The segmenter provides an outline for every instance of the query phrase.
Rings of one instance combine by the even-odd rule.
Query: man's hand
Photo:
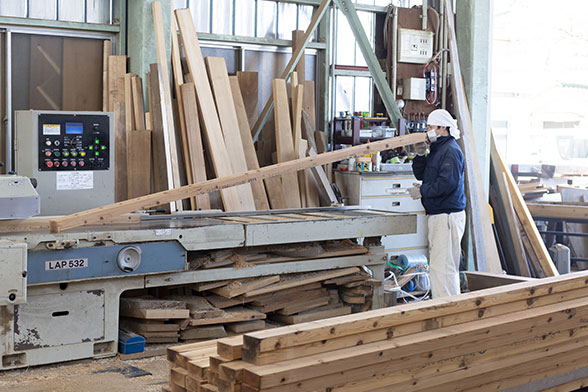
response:
[[[415,147],[415,151],[417,155],[421,156],[425,155],[427,149],[427,145],[425,142],[421,142],[414,145]]]
[[[412,199],[415,200],[420,199],[422,196],[420,190],[421,185],[417,183],[415,183],[414,182],[413,187],[407,189],[408,192]]]

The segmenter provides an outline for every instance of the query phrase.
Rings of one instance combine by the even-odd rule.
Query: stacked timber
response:
[[[172,378],[173,390],[206,391],[354,391],[462,391],[501,390],[560,375],[586,366],[588,339],[588,272],[573,274],[493,288],[461,295],[256,332],[233,338],[228,347],[219,340],[216,347],[208,346],[209,354],[204,354],[201,347],[180,346],[169,350],[168,355],[172,368],[182,366],[175,356],[179,351],[186,357],[192,350],[204,364],[208,358],[208,370],[184,368],[184,377],[196,377],[200,383],[198,390],[184,382],[185,387],[177,387]]]
[[[143,336],[147,339],[147,343],[183,342],[197,342],[274,327],[333,317],[371,309],[373,282],[368,274],[356,267],[324,271],[266,276],[251,278],[206,282],[171,288],[156,289],[154,293],[160,297],[148,296],[122,298],[120,307],[121,327]]]

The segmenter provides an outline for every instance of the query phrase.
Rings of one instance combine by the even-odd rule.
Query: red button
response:
[[[54,161],[54,166],[57,167],[61,166],[60,165],[60,162],[56,161],[55,163]]]
[[[66,161],[61,164],[65,167],[67,167],[68,166],[68,162]]]
[[[72,161],[71,164],[72,167],[75,167],[77,163],[74,161]]]
[[[49,161],[47,161],[46,164],[47,167],[49,168],[53,167],[53,162]]]
[[[84,161],[80,161],[79,164],[80,168],[81,167],[85,166],[85,162]]]

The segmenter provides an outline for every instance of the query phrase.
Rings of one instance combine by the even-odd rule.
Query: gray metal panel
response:
[[[188,8],[187,5],[187,0],[172,0],[172,5],[173,9],[181,9]]]
[[[84,22],[85,20],[84,15],[84,0],[58,0],[58,20],[69,21]]]
[[[28,284],[50,283],[113,277],[121,277],[173,271],[180,271],[185,269],[185,252],[182,246],[175,242],[168,242],[142,243],[133,246],[141,250],[141,261],[139,267],[134,272],[124,272],[117,266],[117,255],[126,245],[94,247],[47,251],[28,252]],[[83,268],[58,269],[48,270],[46,265],[47,261],[71,260],[79,260],[87,258],[87,267]]]
[[[291,53],[258,51],[250,51],[248,50],[245,55],[245,71],[258,72],[258,102],[262,104],[267,101],[272,93],[272,83],[273,79],[279,77],[291,57]]]
[[[233,21],[235,17],[233,10],[233,0],[216,0],[212,2],[212,33],[217,34],[225,34],[229,35],[233,34]]]
[[[108,24],[110,17],[110,0],[86,0],[86,8],[87,22],[90,23]]]
[[[276,38],[276,20],[277,5],[275,1],[270,1],[258,0],[257,30],[256,37]]]
[[[246,268],[218,268],[207,270],[190,271],[178,273],[157,275],[149,276],[145,278],[145,287],[153,287],[220,280],[229,279],[238,279],[252,277],[283,274],[325,270],[358,266],[380,265],[386,262],[386,257],[381,247],[379,252],[374,251],[369,255],[365,255],[319,259],[260,265]]]
[[[290,243],[361,237],[366,237],[412,233],[416,233],[416,216],[408,214],[399,214],[392,219],[388,216],[366,218],[362,217],[351,219],[332,219],[325,221],[315,221],[280,223],[276,223],[265,225],[246,225],[246,246],[252,246],[265,245],[273,243]],[[335,224],[339,221],[340,225]]]
[[[27,300],[27,281],[26,277],[27,265],[27,245],[24,243],[15,243],[8,241],[0,241],[0,306],[9,306],[15,304],[25,303]]]
[[[0,0],[0,16],[15,17],[26,17],[26,2],[22,0]]]
[[[113,113],[97,112],[31,111],[16,111],[15,134],[15,155],[16,171],[21,175],[38,179],[37,191],[41,197],[41,215],[63,215],[114,203],[114,131]],[[106,170],[99,170],[93,171],[93,189],[84,189],[61,191],[56,190],[56,172],[39,172],[38,167],[38,116],[45,113],[62,114],[75,114],[108,116],[110,129],[110,149],[109,154],[110,168]]]
[[[57,20],[57,0],[29,0],[29,17],[31,18],[51,20]]]
[[[278,3],[278,38],[283,39],[292,39],[292,31],[297,29],[297,16],[298,10],[296,4],[282,3]]]
[[[235,35],[242,36],[246,36],[255,37],[255,0],[240,0],[235,2]]]
[[[228,74],[235,74],[238,70],[238,60],[235,48],[217,47],[210,47],[202,45],[201,47],[202,51],[204,57],[224,57],[227,67]]]

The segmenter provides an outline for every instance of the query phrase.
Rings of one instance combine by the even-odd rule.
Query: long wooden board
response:
[[[67,229],[113,217],[138,210],[147,209],[156,205],[163,205],[171,201],[178,200],[204,193],[233,186],[238,184],[247,183],[298,171],[325,164],[338,161],[352,157],[419,143],[425,141],[426,135],[419,133],[393,138],[340,150],[333,151],[315,156],[264,167],[259,169],[212,180],[197,184],[189,185],[176,189],[153,194],[69,215],[51,221],[51,232],[60,232]]]
[[[112,40],[103,40],[103,76],[102,83],[103,81],[102,91],[103,89],[102,96],[102,111],[106,112],[109,111],[109,96],[108,81],[109,83],[108,74],[108,59],[112,54]]]
[[[242,144],[244,152],[248,170],[258,169],[260,167],[253,142],[247,116],[246,108],[241,91],[238,76],[230,76],[229,80],[234,103],[238,121]],[[266,192],[262,182],[251,183],[255,204],[255,210],[269,210],[270,208]]]
[[[126,132],[125,125],[126,119],[125,106],[125,102],[117,102],[114,110],[115,122],[114,136],[115,142],[115,193],[115,201],[118,202],[123,201],[128,199],[126,160],[127,149],[126,146]]]
[[[145,130],[136,130],[127,132],[127,164],[128,198],[134,198],[150,194],[151,186],[151,131]]]
[[[129,132],[135,129],[135,123],[134,118],[135,114],[133,104],[133,94],[132,87],[133,83],[132,80],[135,74],[128,73],[124,75],[124,93],[125,115],[125,132]]]
[[[142,80],[138,76],[133,76],[131,80],[132,92],[133,99],[132,101],[134,117],[134,130],[146,130],[145,119],[144,102],[143,97]]]
[[[588,206],[582,205],[572,205],[556,203],[526,202],[529,211],[533,217],[565,219],[584,219],[588,220]]]
[[[227,151],[211,88],[207,76],[206,68],[200,47],[191,12],[187,9],[174,11],[176,16],[192,81],[195,86],[204,129],[216,175],[220,179],[234,174],[230,162],[230,157]],[[241,211],[245,210],[240,200],[242,192],[240,188],[230,188],[220,191],[226,211]]]
[[[150,74],[149,72],[151,93],[150,96],[150,110],[152,126],[152,153],[153,175],[153,191],[158,192],[163,191],[168,189],[167,171],[165,145],[165,136],[163,132],[163,124],[160,88],[159,76],[160,72],[158,64],[150,64]]]
[[[258,72],[237,72],[237,76],[239,83],[240,89],[242,93],[250,130],[253,127],[258,116]]]
[[[164,31],[161,4],[159,1],[154,1],[152,5],[153,20],[155,36],[156,49],[159,67],[159,85],[161,100],[161,108],[165,152],[168,189],[173,189],[181,186],[179,170],[179,165],[178,152],[176,140],[176,132],[174,124],[174,117],[172,105],[171,90],[169,76],[168,59],[166,49],[166,41]],[[171,203],[171,208],[179,211],[183,210],[181,203]]]
[[[466,192],[469,202],[467,208],[470,221],[472,239],[476,263],[479,270],[496,273],[501,273],[502,269],[491,224],[486,193],[483,186],[481,172],[478,160],[472,123],[459,63],[459,59],[454,22],[454,15],[451,2],[447,1],[445,9],[446,15],[445,19],[448,30],[452,72],[451,82],[454,103],[457,113],[457,118],[459,126],[462,131],[460,142],[463,146],[466,165],[465,174],[467,187]]]
[[[273,84],[273,93],[275,105],[274,112],[277,154],[278,162],[281,163],[296,159],[295,151],[293,141],[286,85],[285,79],[274,79]],[[283,189],[288,208],[301,208],[299,184],[296,174],[290,173],[282,176]]]
[[[185,83],[180,86],[180,91],[182,98],[184,116],[185,120],[187,141],[190,159],[190,165],[193,176],[193,183],[201,183],[207,180],[205,167],[205,163],[200,124],[198,116],[198,108],[195,90],[193,83]],[[210,198],[208,193],[198,195],[195,197],[197,208],[204,210],[210,209]]]
[[[224,58],[214,57],[207,57],[205,60],[210,82],[214,96],[223,134],[225,145],[230,158],[233,173],[241,173],[247,171],[247,162],[241,137],[239,125],[228,74]],[[255,210],[255,203],[250,183],[239,187],[241,199],[242,207],[246,210],[250,211]]]

